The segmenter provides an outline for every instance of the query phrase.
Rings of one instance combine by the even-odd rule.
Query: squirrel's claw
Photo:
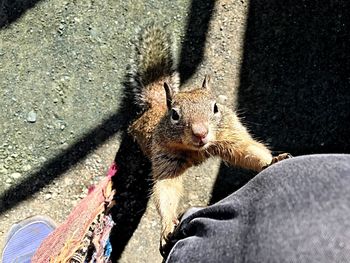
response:
[[[166,227],[164,229],[161,234],[159,252],[160,250],[160,252],[164,259],[168,253],[170,249],[169,245],[169,241],[174,232],[175,229],[179,223],[179,221],[178,219],[174,219],[171,224],[170,224]]]
[[[168,242],[169,238],[171,234],[168,237],[162,236],[160,240],[160,244],[159,248],[160,254],[161,254],[163,258],[166,258],[167,253],[169,249],[168,246],[169,243]]]
[[[265,169],[270,166],[280,161],[287,159],[293,158],[293,156],[289,153],[283,153],[273,157],[270,164],[267,165],[262,168],[263,169]]]
[[[280,154],[274,157],[273,158],[270,165],[271,165],[278,162],[282,160],[288,159],[294,157],[289,153],[283,153],[281,154]]]

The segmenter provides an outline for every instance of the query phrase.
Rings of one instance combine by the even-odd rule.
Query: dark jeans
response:
[[[166,262],[295,262],[350,262],[350,155],[332,154],[334,155],[314,155],[297,157],[280,162],[266,169],[239,190],[223,200],[209,207],[201,209],[191,209],[185,214],[180,225],[177,229],[172,240],[173,246]]]

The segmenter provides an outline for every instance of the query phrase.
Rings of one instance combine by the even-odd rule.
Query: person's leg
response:
[[[293,158],[276,164],[264,170],[238,191],[214,205],[203,209],[194,209],[185,214],[180,225],[176,230],[172,240],[173,247],[166,262],[295,262],[350,262],[350,155],[313,155]]]

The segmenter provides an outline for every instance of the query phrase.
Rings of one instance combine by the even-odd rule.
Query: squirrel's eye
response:
[[[214,105],[213,110],[214,114],[218,113],[218,107],[216,103],[214,103]]]
[[[171,112],[171,118],[173,121],[177,121],[181,118],[180,117],[178,113],[175,109],[172,109]]]

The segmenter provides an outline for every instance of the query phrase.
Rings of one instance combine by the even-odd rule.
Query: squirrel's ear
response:
[[[204,80],[202,84],[202,88],[208,89],[209,91],[210,87],[210,75],[206,74]]]
[[[171,108],[172,100],[172,90],[170,86],[167,82],[164,82],[164,87],[166,95],[166,99],[167,107],[170,111]]]

